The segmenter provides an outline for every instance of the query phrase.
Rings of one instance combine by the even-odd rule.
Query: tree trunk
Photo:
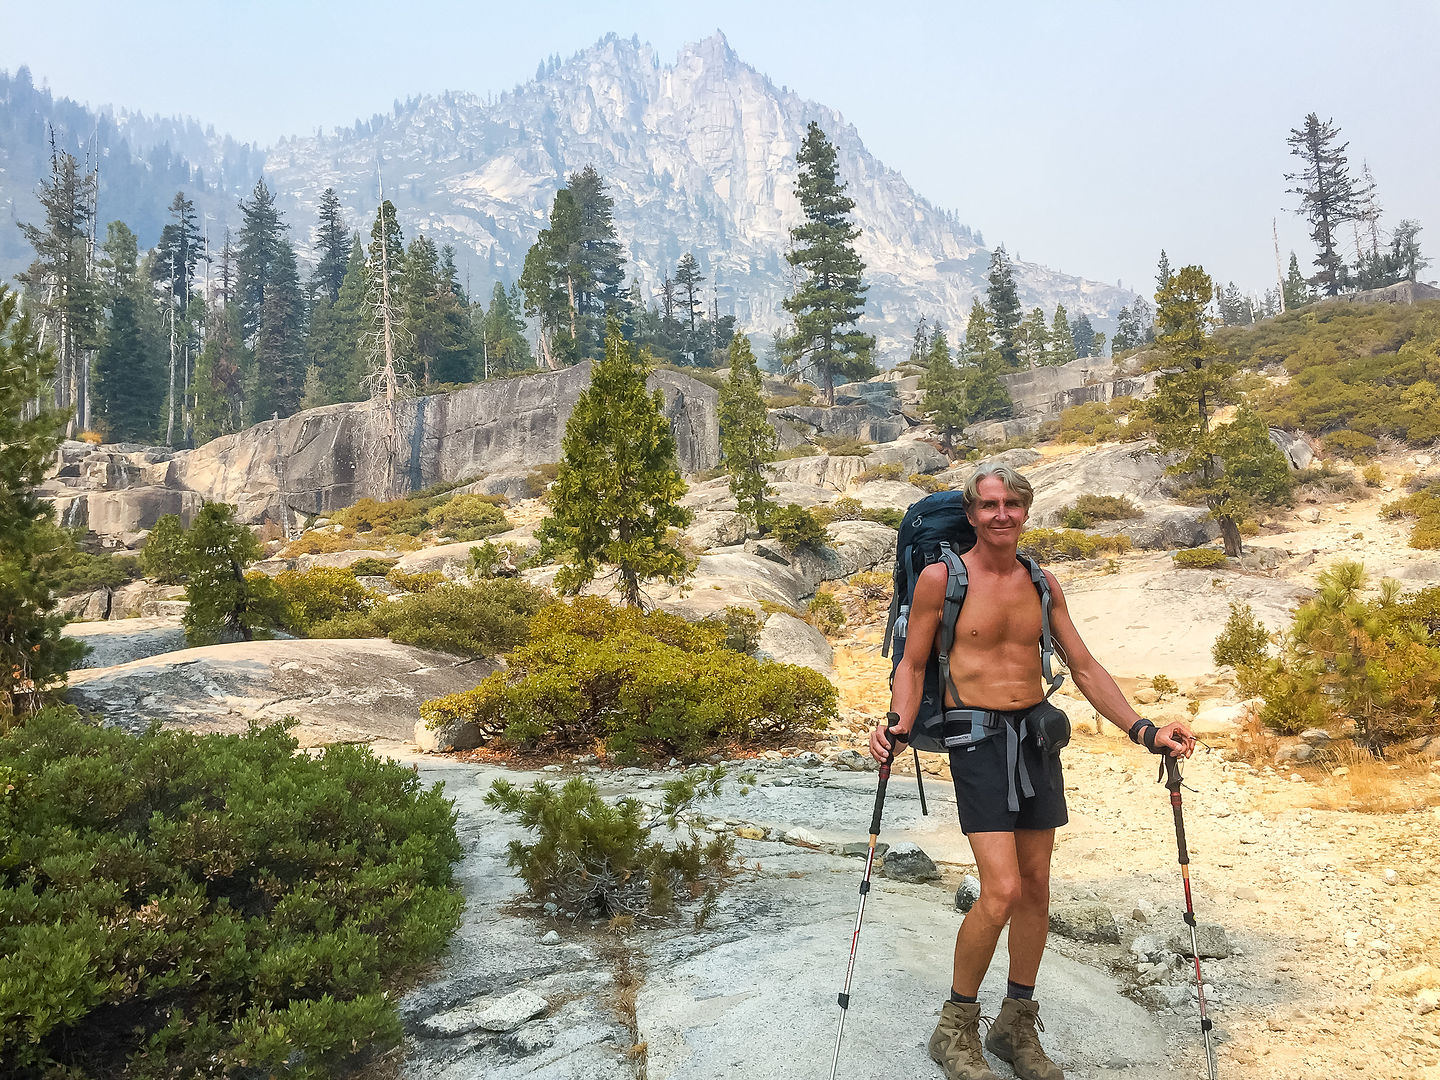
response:
[[[1236,558],[1241,555],[1242,547],[1242,542],[1237,522],[1232,517],[1225,515],[1218,515],[1216,519],[1220,529],[1226,556]]]

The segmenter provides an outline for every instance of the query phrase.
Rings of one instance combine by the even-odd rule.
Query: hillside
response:
[[[203,177],[218,181],[199,204],[217,225],[235,222],[235,197],[262,173],[277,195],[303,254],[321,193],[328,185],[340,192],[348,223],[365,228],[374,211],[378,165],[407,236],[419,231],[455,248],[477,294],[494,279],[514,280],[564,176],[594,163],[616,199],[615,219],[634,274],[647,298],[685,251],[693,251],[723,313],[732,312],[752,333],[778,329],[789,227],[798,220],[795,154],[809,120],[818,121],[835,143],[863,233],[859,246],[871,285],[865,328],[881,337],[883,360],[902,357],[921,314],[952,327],[962,325],[975,293],[983,290],[990,254],[981,235],[920,195],[900,175],[870,154],[856,129],[834,110],[785,89],[742,61],[718,32],[665,64],[649,45],[611,35],[559,65],[544,65],[541,77],[491,99],[458,91],[398,101],[396,111],[330,134],[284,139],[263,157],[191,122],[154,120],[121,113],[99,117],[70,102],[31,92],[0,98],[0,114],[23,108],[29,155],[6,166],[4,196],[17,220],[32,220],[33,190],[44,173],[46,143],[32,137],[53,121],[75,149],[99,127],[104,151],[139,168],[151,180],[145,199],[111,196],[111,167],[102,172],[101,222],[126,216],[145,245],[153,242],[163,210],[188,173],[197,197]],[[1052,310],[1059,301],[1105,330],[1130,293],[1021,260],[1014,266],[1023,304]],[[6,230],[0,270],[11,274],[29,260],[14,230]]]

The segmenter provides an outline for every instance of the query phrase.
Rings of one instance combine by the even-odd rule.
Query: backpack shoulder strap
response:
[[[1018,559],[1026,566],[1040,598],[1042,614],[1041,651],[1042,673],[1048,685],[1046,693],[1047,698],[1064,683],[1064,675],[1055,673],[1053,663],[1057,648],[1053,638],[1051,618],[1052,594],[1049,581],[1039,563],[1027,555],[1017,555]]]
[[[947,584],[939,629],[939,638],[937,654],[942,691],[942,709],[944,693],[947,689],[951,697],[959,705],[962,700],[955,687],[950,672],[949,656],[954,643],[955,632],[959,614],[968,590],[968,573],[962,559],[951,547],[948,542],[941,542],[940,547],[940,559],[947,567]]]

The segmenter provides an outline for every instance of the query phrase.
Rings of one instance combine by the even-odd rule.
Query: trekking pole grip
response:
[[[883,805],[897,745],[903,740],[888,729],[888,721],[885,736],[889,753],[885,762],[881,763],[879,771],[879,782],[869,831],[872,837],[879,835]]]
[[[1179,760],[1172,756],[1167,755],[1162,759],[1166,778],[1165,786],[1169,790],[1177,840],[1179,863],[1183,866],[1188,865],[1189,857],[1182,812],[1181,783]]]

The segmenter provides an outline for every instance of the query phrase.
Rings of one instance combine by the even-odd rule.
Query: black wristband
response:
[[[1155,725],[1149,720],[1143,717],[1127,731],[1127,735],[1132,742],[1138,745],[1143,745],[1148,749],[1153,750],[1154,736],[1146,733],[1158,731]]]

